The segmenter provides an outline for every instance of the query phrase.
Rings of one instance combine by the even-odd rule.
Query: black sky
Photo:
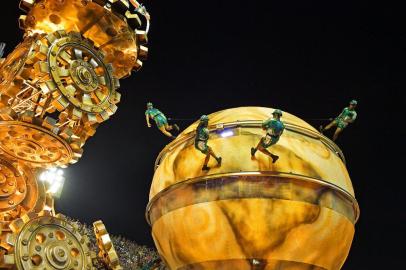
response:
[[[378,5],[357,1],[268,1],[154,1],[145,2],[153,18],[149,41],[150,57],[140,72],[121,82],[122,99],[118,112],[98,129],[96,135],[87,142],[84,155],[80,162],[66,170],[67,181],[61,199],[56,202],[56,210],[89,223],[102,218],[111,233],[123,235],[141,244],[153,245],[149,228],[144,218],[155,157],[168,141],[155,129],[146,127],[144,118],[145,102],[152,101],[169,116],[176,118],[195,118],[221,109],[249,105],[278,107],[305,119],[334,117],[353,97],[359,100],[358,117],[356,123],[347,129],[338,142],[346,156],[349,170],[361,209],[361,215],[352,249],[343,270],[376,269],[404,269],[406,233],[405,188],[404,166],[405,136],[404,126],[406,101],[404,77],[406,38],[402,11],[383,2]],[[2,40],[8,43],[6,54],[21,40],[22,34],[17,25],[18,1],[2,1]],[[320,121],[308,120],[316,127]],[[191,122],[182,122],[180,126],[185,127]]]

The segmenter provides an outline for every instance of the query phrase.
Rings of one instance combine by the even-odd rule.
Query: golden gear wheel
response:
[[[34,167],[48,167],[63,166],[78,160],[82,153],[82,149],[78,149],[74,152],[69,144],[61,137],[42,127],[29,123],[18,121],[0,121],[0,150],[13,159],[17,159]]]
[[[128,0],[75,0],[53,1],[20,0],[20,8],[28,14],[26,15],[21,15],[19,20],[21,29],[25,30],[27,35],[31,35],[34,33],[49,33],[56,30],[79,31],[88,39],[92,41],[106,55],[105,59],[115,67],[114,74],[117,78],[121,78],[131,75],[131,72],[140,70],[143,65],[143,61],[148,58],[147,36],[149,29],[150,17],[144,6],[140,5],[137,1],[131,0],[133,4]],[[92,21],[95,25],[83,22],[80,17],[87,18],[90,14],[96,14],[97,20]],[[77,8],[80,7],[80,11],[76,13],[68,12],[73,8]],[[105,23],[101,17],[105,17]],[[42,11],[47,9],[47,13]]]
[[[25,166],[20,163],[10,163],[4,156],[0,155],[0,231],[9,231],[9,223],[13,220],[20,217],[25,214],[36,213],[45,210],[53,212],[54,210],[54,201],[51,195],[46,193],[43,183],[37,180],[32,169]]]
[[[116,270],[121,270],[123,269],[120,264],[118,255],[117,254],[111,239],[107,231],[105,226],[101,220],[100,220],[93,223],[93,227],[99,249],[99,253],[98,255],[108,267],[109,269]]]
[[[85,124],[90,125],[102,122],[108,119],[117,109],[116,103],[120,102],[120,95],[116,90],[119,86],[119,81],[112,76],[113,69],[111,64],[104,64],[104,55],[100,52],[87,40],[82,38],[80,33],[75,32],[65,33],[65,31],[58,31],[42,38],[36,45],[34,49],[35,54],[38,61],[34,62],[34,67],[40,76],[50,75],[49,80],[42,85],[44,91],[49,91],[53,98],[52,104],[59,112],[67,112],[69,116],[75,119],[81,119]]]
[[[95,258],[95,254],[89,250],[89,240],[86,236],[79,233],[77,225],[69,222],[63,215],[59,215],[53,216],[51,212],[43,211],[38,214],[25,215],[11,223],[10,226],[12,233],[7,234],[2,241],[3,248],[7,250],[7,254],[3,256],[3,264],[9,268],[21,270],[38,269],[60,269],[95,270],[91,261]]]

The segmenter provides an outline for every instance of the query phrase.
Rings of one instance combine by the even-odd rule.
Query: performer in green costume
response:
[[[255,156],[257,150],[258,150],[267,155],[271,157],[274,164],[279,158],[279,156],[273,154],[266,149],[277,143],[285,128],[283,122],[279,120],[282,115],[282,111],[276,108],[272,114],[274,119],[268,119],[263,122],[262,127],[266,131],[266,135],[260,141],[256,147],[251,148],[251,156]]]
[[[174,139],[177,138],[168,131],[175,129],[179,132],[179,128],[176,124],[172,125],[169,125],[166,117],[162,112],[155,108],[154,108],[152,103],[148,101],[147,105],[147,109],[145,113],[146,117],[147,126],[151,128],[150,119],[154,120],[158,128],[161,132],[167,136],[172,138]]]
[[[349,123],[353,123],[357,117],[357,113],[356,113],[355,109],[357,105],[357,101],[355,100],[351,100],[348,107],[345,107],[339,116],[337,117],[328,125],[326,127],[320,126],[320,132],[322,133],[327,130],[333,127],[333,126],[337,126],[336,130],[333,136],[333,139],[335,142],[341,132],[347,127]]]
[[[202,169],[202,170],[207,171],[211,168],[207,166],[211,155],[212,156],[217,160],[218,166],[221,166],[222,159],[221,157],[217,157],[213,151],[210,146],[206,145],[209,139],[209,135],[208,124],[209,120],[208,116],[204,115],[200,117],[200,122],[196,130],[195,144],[195,148],[201,152],[206,155]]]

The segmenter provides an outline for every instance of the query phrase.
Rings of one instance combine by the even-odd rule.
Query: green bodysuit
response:
[[[166,117],[162,112],[155,108],[151,108],[146,110],[145,114],[156,122],[157,127],[160,128],[163,126],[167,125],[168,121]]]
[[[207,154],[209,149],[207,145],[207,144],[209,137],[209,130],[205,127],[201,127],[196,130],[195,144],[195,148],[200,151],[204,154]]]
[[[348,121],[352,122],[356,120],[357,114],[355,110],[351,110],[347,107],[345,108],[344,108],[342,112],[335,120],[335,122],[338,128],[344,129],[348,124],[350,122],[346,122]]]
[[[273,119],[269,119],[265,121],[264,121],[262,125],[262,126],[267,132],[266,136],[262,138],[262,145],[265,149],[277,143],[284,130],[284,124],[279,120]]]

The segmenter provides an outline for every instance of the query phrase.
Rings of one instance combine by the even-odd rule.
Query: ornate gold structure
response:
[[[254,269],[337,270],[341,268],[348,254],[354,234],[354,226],[359,216],[359,209],[345,164],[344,156],[336,145],[304,121],[284,111],[282,120],[287,128],[279,141],[271,150],[281,158],[275,163],[262,153],[257,153],[256,158],[251,158],[250,150],[264,134],[261,127],[262,121],[270,117],[273,109],[256,107],[243,107],[222,111],[209,115],[210,145],[224,160],[220,168],[210,163],[211,170],[206,173],[201,170],[204,156],[194,148],[194,132],[198,123],[194,123],[163,150],[157,159],[146,216],[152,227],[152,233],[157,249],[171,269],[230,269],[237,270]]]
[[[83,152],[83,147],[88,138],[94,135],[98,125],[106,120],[116,112],[120,96],[117,90],[120,85],[119,80],[140,69],[149,52],[146,46],[150,18],[145,8],[134,0],[20,0],[20,8],[27,13],[19,18],[20,28],[24,30],[24,40],[4,59],[0,63],[0,237],[0,268],[27,269],[38,267],[42,269],[93,269],[91,257],[87,247],[87,240],[79,234],[73,225],[54,213],[53,199],[42,182],[37,180],[37,175],[43,169],[57,166],[65,167],[78,161]],[[110,260],[112,269],[118,269],[118,258]]]
[[[112,241],[103,222],[99,220],[93,223],[94,232],[95,234],[99,249],[99,257],[102,258],[105,263],[110,269],[117,270],[121,270],[123,269],[120,265],[119,259],[115,249]]]

